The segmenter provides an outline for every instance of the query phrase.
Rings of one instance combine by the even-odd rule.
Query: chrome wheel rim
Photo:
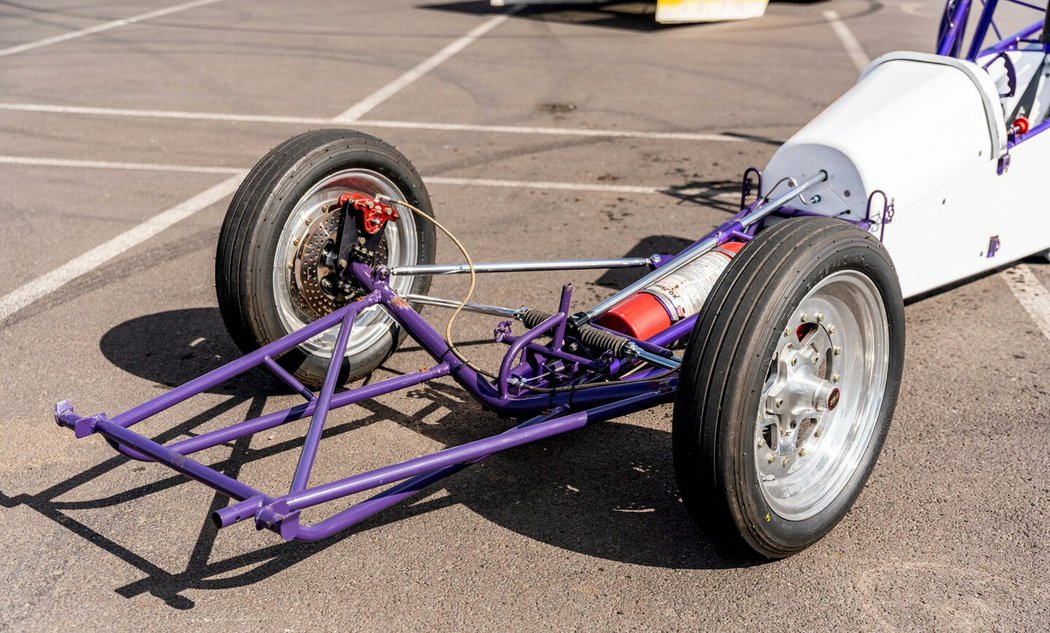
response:
[[[405,197],[395,184],[383,175],[367,169],[348,169],[331,174],[316,184],[299,199],[287,219],[278,240],[273,268],[273,299],[279,319],[286,332],[295,331],[347,302],[319,296],[314,282],[321,257],[317,248],[327,240],[334,240],[338,220],[325,212],[325,206],[335,203],[343,193],[381,194],[405,202]],[[388,223],[385,230],[386,263],[393,265],[415,264],[418,252],[415,219],[413,213],[401,213],[398,221]],[[351,357],[377,345],[394,324],[394,320],[379,307],[370,307],[357,316],[347,346],[346,357]],[[333,328],[302,343],[299,348],[314,356],[330,359],[338,332]],[[390,286],[400,294],[409,293],[414,278],[398,276],[390,280]]]
[[[799,522],[823,512],[843,491],[864,460],[877,426],[885,391],[889,362],[889,328],[885,305],[875,284],[864,274],[847,269],[825,277],[801,300],[780,336],[766,376],[755,426],[755,465],[762,494],[769,507],[782,518]]]

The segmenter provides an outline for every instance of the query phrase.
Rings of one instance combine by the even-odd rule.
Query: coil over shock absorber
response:
[[[592,349],[611,352],[618,357],[626,356],[629,340],[610,332],[599,329],[587,324],[576,327],[576,333],[583,344]],[[549,319],[552,315],[542,311],[530,308],[526,308],[519,312],[517,316],[527,327],[532,328],[536,327],[545,320]]]
[[[608,351],[618,358],[635,358],[666,369],[676,369],[680,366],[680,362],[677,358],[663,356],[642,349],[632,341],[614,332],[607,331],[587,324],[573,326],[575,333],[583,344],[590,349],[600,351]],[[535,327],[552,316],[552,314],[529,308],[524,308],[515,316],[530,328]]]

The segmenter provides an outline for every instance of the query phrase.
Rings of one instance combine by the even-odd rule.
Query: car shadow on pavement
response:
[[[194,602],[183,593],[188,589],[221,589],[254,584],[364,531],[458,504],[514,532],[552,546],[618,562],[669,568],[727,568],[751,564],[719,552],[689,519],[677,495],[671,464],[669,432],[616,421],[503,453],[447,479],[429,492],[444,488],[448,494],[398,505],[340,534],[316,543],[283,542],[231,557],[211,560],[218,531],[207,516],[230,503],[226,496],[215,492],[184,570],[172,572],[72,516],[69,512],[118,506],[190,482],[177,474],[101,497],[69,501],[60,498],[133,461],[119,454],[36,494],[0,495],[0,506],[24,505],[143,572],[143,578],[114,590],[127,598],[149,592],[177,610],[194,608]],[[198,308],[150,314],[118,325],[104,335],[100,343],[104,355],[124,370],[164,386],[176,385],[222,364],[237,354],[216,308]],[[407,391],[407,396],[425,401],[421,411],[408,415],[374,400],[362,404],[365,414],[354,421],[330,425],[323,434],[327,439],[388,419],[447,446],[504,431],[513,423],[481,410],[459,387],[443,381]],[[193,434],[198,426],[248,403],[247,416],[259,416],[270,394],[287,392],[279,382],[263,378],[265,372],[255,371],[217,391],[227,398],[153,438],[163,443]],[[288,452],[295,454],[302,446],[302,437],[254,448],[245,437],[226,446],[233,448],[227,458],[210,466],[234,478],[245,464]]]

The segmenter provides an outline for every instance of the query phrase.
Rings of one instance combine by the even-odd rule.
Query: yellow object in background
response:
[[[702,22],[746,19],[763,16],[769,0],[657,0],[656,21],[663,24],[672,23]]]

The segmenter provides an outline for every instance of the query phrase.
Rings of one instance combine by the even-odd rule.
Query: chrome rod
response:
[[[406,294],[401,297],[410,302],[425,305],[453,309],[459,307],[460,301],[414,294]],[[503,307],[472,303],[468,303],[464,305],[463,310],[478,313],[513,318],[520,309],[515,309]]]
[[[686,248],[667,263],[592,307],[580,316],[578,323],[588,322],[655,282],[660,280],[686,266],[717,246],[719,241],[716,235]],[[822,169],[819,173],[775,198],[760,205],[742,218],[739,223],[745,229],[782,207],[794,197],[815,185],[826,180],[828,176]]]
[[[473,267],[475,273],[525,272],[622,268],[654,266],[661,260],[659,254],[644,258],[623,258],[588,260],[563,260],[475,263]],[[432,264],[428,265],[413,265],[392,267],[389,271],[391,275],[431,275],[464,274],[469,273],[470,269],[466,264]]]
[[[681,360],[675,357],[666,357],[655,354],[634,347],[629,352],[638,358],[638,359],[659,367],[672,370],[677,369],[681,366]]]

